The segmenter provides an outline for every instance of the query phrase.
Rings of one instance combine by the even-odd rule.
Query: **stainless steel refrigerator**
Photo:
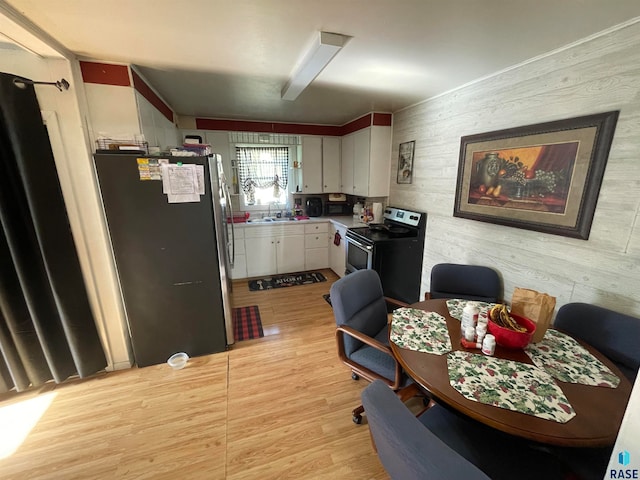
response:
[[[226,220],[232,216],[220,156],[198,157],[167,157],[163,159],[132,154],[95,154],[94,163],[124,304],[135,361],[141,367],[165,362],[173,353],[184,351],[192,357],[224,351],[233,341],[230,269],[232,260],[233,232]],[[162,179],[163,173],[171,169],[180,173],[197,168],[201,173],[197,196],[172,197]]]

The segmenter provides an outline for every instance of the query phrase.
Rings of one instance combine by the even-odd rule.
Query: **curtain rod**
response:
[[[13,83],[20,88],[25,88],[25,85],[29,84],[32,85],[52,85],[57,87],[60,91],[69,89],[70,85],[67,80],[63,78],[56,82],[49,82],[35,81],[23,79],[14,78]]]

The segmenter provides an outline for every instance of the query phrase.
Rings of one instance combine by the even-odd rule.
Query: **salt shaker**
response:
[[[495,352],[495,336],[491,334],[486,334],[482,343],[482,353],[486,355],[493,356]]]

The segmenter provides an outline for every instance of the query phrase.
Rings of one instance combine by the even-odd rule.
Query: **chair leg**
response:
[[[352,419],[354,423],[358,425],[362,423],[362,414],[364,411],[364,407],[361,405],[357,406],[352,412]]]

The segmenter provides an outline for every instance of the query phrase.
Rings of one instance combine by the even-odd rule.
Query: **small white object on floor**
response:
[[[181,369],[185,367],[187,363],[189,358],[188,353],[180,352],[173,355],[169,358],[167,362],[172,369],[177,370]]]

